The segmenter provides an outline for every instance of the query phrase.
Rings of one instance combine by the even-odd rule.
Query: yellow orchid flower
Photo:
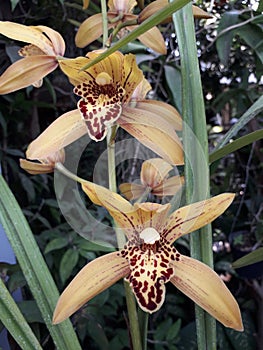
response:
[[[125,35],[125,31],[130,31],[138,27],[137,21],[138,15],[133,14],[133,10],[137,3],[135,0],[109,0],[108,5],[109,9],[107,14],[108,20],[108,28],[110,29],[115,28],[121,24],[128,24],[118,32],[118,37]],[[98,13],[86,19],[80,26],[76,35],[75,41],[77,46],[82,48],[86,46],[101,36],[103,31],[102,14]],[[163,37],[161,33],[157,27],[154,27],[137,38],[147,47],[150,48],[156,52],[162,54],[166,54],[166,48],[165,43]]]
[[[182,186],[184,182],[184,178],[179,176],[179,175],[168,178],[168,173],[174,168],[164,160],[160,158],[152,158],[154,159],[149,159],[143,162],[140,175],[141,184],[135,183],[122,183],[119,187],[122,194],[129,200],[137,199],[145,194],[150,193],[159,197],[168,196],[173,196]]]
[[[58,64],[57,57],[63,56],[65,51],[65,44],[63,39],[59,33],[48,27],[44,26],[28,26],[6,21],[0,21],[0,34],[12,39],[30,43],[19,50],[19,55],[23,57],[22,59],[15,62],[0,76],[0,94],[5,94],[33,85],[37,87],[41,86],[43,77],[44,77],[57,68]]]
[[[118,225],[125,232],[128,242],[120,251],[113,252],[98,258],[89,263],[78,273],[59,298],[53,317],[53,323],[57,324],[70,316],[88,301],[123,277],[129,282],[138,303],[143,310],[149,313],[153,313],[160,309],[165,300],[165,284],[169,281],[218,320],[226,326],[241,331],[243,327],[238,304],[221,279],[211,268],[199,261],[181,254],[173,246],[174,241],[186,234],[191,232],[209,223],[223,213],[233,200],[234,194],[228,193],[222,194],[212,198],[183,207],[169,214],[170,204],[145,203],[132,205],[122,197],[102,187],[89,182],[82,182],[82,188],[94,203],[105,207]]]
[[[76,86],[73,91],[81,97],[78,103],[79,109],[68,112],[58,118],[35,140],[31,143],[27,151],[27,158],[32,160],[37,159],[44,159],[50,154],[54,153],[88,133],[93,140],[98,141],[106,137],[107,126],[111,126],[114,122],[140,141],[144,145],[152,150],[171,164],[183,164],[183,151],[181,142],[175,130],[182,130],[182,120],[176,109],[164,102],[144,99],[146,94],[150,88],[150,84],[145,80],[141,71],[136,64],[134,55],[123,55],[118,51],[85,71],[79,71],[86,63],[98,56],[99,52],[88,53],[88,57],[81,57],[74,59],[60,60],[59,64],[62,70]]]
[[[40,174],[52,173],[54,170],[56,162],[57,163],[64,163],[65,159],[65,154],[64,149],[62,149],[57,152],[53,154],[51,154],[44,159],[39,159],[39,162],[32,162],[25,159],[20,159],[20,167],[29,173],[33,175]]]

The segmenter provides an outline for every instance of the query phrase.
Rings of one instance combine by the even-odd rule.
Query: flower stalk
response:
[[[129,329],[133,348],[137,350],[142,350],[141,336],[138,319],[137,306],[132,290],[128,282],[123,280],[125,292],[127,309],[128,313],[129,323]],[[108,165],[108,169],[109,189],[113,192],[117,192],[116,177],[115,149],[115,138],[116,128],[113,126],[107,134],[107,143]],[[122,247],[125,243],[125,237],[121,230],[116,230],[116,234],[118,247]]]
[[[209,196],[209,180],[208,145],[206,126],[205,112],[196,46],[193,17],[191,5],[189,4],[182,9],[174,14],[173,17],[179,48],[181,60],[182,84],[182,106],[184,123],[183,134],[183,139],[185,155],[185,170],[186,196],[188,203],[204,199]],[[196,305],[196,321],[198,349],[216,349],[216,324],[213,318]],[[209,224],[191,235],[190,241],[191,245],[191,256],[202,261],[213,268],[212,242],[211,227]],[[192,147],[193,135],[200,147]]]

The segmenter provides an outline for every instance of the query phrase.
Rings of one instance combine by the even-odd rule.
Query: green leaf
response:
[[[239,138],[216,151],[212,152],[209,157],[210,164],[218,160],[235,151],[252,143],[263,138],[263,130],[258,130],[249,134]]]
[[[65,237],[60,237],[52,240],[47,244],[44,253],[46,254],[54,250],[60,249],[66,247],[68,243],[68,239]]]
[[[236,33],[255,51],[262,63],[263,63],[263,32],[260,26],[259,25],[255,25],[250,23],[235,30],[235,34]]]
[[[130,42],[138,38],[139,36],[160,23],[175,12],[191,1],[189,0],[174,0],[162,9],[158,11],[147,19],[135,29],[128,34],[117,42],[104,52],[95,59],[91,61],[88,65],[84,66],[81,70],[85,70],[104,59],[119,49],[126,45]]]
[[[219,23],[218,30],[218,35],[220,35],[217,39],[216,42],[216,46],[220,60],[226,66],[227,66],[233,39],[235,34],[236,33],[232,30],[226,31],[225,33],[221,35],[219,34],[224,31],[229,27],[239,22],[238,16],[239,18],[240,11],[234,10],[230,10],[232,11],[228,11],[223,14]]]
[[[263,96],[261,96],[257,101],[253,103],[247,111],[242,115],[238,121],[226,134],[221,142],[219,142],[214,151],[215,151],[221,148],[227,143],[234,137],[236,136],[239,131],[240,130],[251,120],[259,113],[263,110]]]
[[[181,319],[179,319],[170,327],[169,328],[166,336],[166,340],[168,341],[172,341],[176,339],[175,338],[179,335],[179,333],[181,326]]]
[[[15,7],[16,7],[20,0],[10,0],[11,4],[11,11],[14,11]]]
[[[28,324],[12,297],[4,284],[0,277],[0,318],[2,322],[18,344],[22,350],[41,350],[42,348],[34,334]]]
[[[63,283],[64,284],[71,274],[78,261],[79,257],[79,252],[75,249],[68,249],[64,254],[60,262],[59,272],[61,279]]]
[[[0,221],[3,225],[4,229],[26,279],[33,296],[37,303],[45,323],[58,350],[81,350],[81,348],[71,323],[68,319],[61,324],[54,326],[52,323],[52,316],[59,294],[55,284],[32,233],[28,224],[15,198],[1,175],[0,175]]]
[[[263,261],[263,247],[261,247],[253,251],[239,259],[235,261],[232,265],[233,268],[238,268],[256,263],[257,262]]]
[[[180,69],[176,67],[174,67],[170,65],[164,65],[164,69],[165,77],[169,90],[172,96],[173,104],[178,110],[180,113],[182,110],[182,91],[181,74]]]

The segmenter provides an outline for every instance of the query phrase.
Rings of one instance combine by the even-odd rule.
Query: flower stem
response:
[[[141,335],[142,343],[142,348],[143,350],[147,350],[147,337],[148,325],[149,313],[148,313],[144,311],[140,308],[138,308],[138,315],[140,331]]]
[[[132,344],[134,350],[142,350],[141,340],[141,336],[139,326],[136,302],[132,291],[130,286],[128,282],[124,281],[124,285],[126,298],[127,307],[129,319],[130,332]],[[109,188],[112,192],[117,192],[116,170],[115,159],[115,139],[116,129],[114,126],[111,128],[109,128],[107,135],[107,142],[108,164]],[[117,242],[119,247],[123,246],[124,237],[121,234],[118,229],[116,233],[117,235]]]
[[[105,49],[108,38],[108,26],[107,11],[107,7],[106,0],[101,0],[101,10],[102,16],[103,34],[103,49],[104,47]]]
[[[205,110],[202,89],[195,38],[192,5],[188,3],[185,7],[173,15],[174,23],[180,52],[182,80],[182,107],[184,123],[183,132],[183,140],[185,156],[185,171],[186,197],[188,203],[199,201],[208,197],[210,192],[209,183],[208,144],[206,126]],[[196,320],[198,349],[202,350],[207,349],[212,350],[216,349],[216,324],[214,319],[200,308],[196,305]],[[211,226],[209,225],[196,232],[191,234],[190,240],[191,246],[191,256],[204,262],[213,268],[212,241]]]

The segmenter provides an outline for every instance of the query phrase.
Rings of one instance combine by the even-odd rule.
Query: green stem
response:
[[[185,168],[186,198],[188,203],[199,201],[208,197],[210,192],[209,185],[208,144],[206,126],[205,110],[197,55],[193,16],[191,3],[173,15],[174,22],[180,53],[181,61],[182,83],[182,106],[184,123],[183,134],[183,140],[185,156]],[[196,305],[196,320],[198,349],[202,350],[207,349],[212,350],[216,349],[216,324],[214,319],[200,308]],[[209,225],[194,233],[190,236],[191,252],[191,256],[204,262],[211,267],[213,266],[212,243],[211,226]]]
[[[102,16],[103,34],[103,49],[104,47],[105,49],[108,38],[108,28],[107,11],[107,7],[106,0],[101,0],[101,10]]]
[[[126,298],[127,307],[129,320],[130,332],[132,344],[134,350],[142,350],[141,339],[138,318],[137,309],[137,305],[132,291],[130,286],[128,282],[124,281],[124,285]],[[107,135],[107,142],[108,164],[109,188],[112,192],[117,192],[116,178],[115,151],[115,136],[116,130],[113,126],[113,128],[109,128]],[[123,246],[124,239],[124,235],[118,232],[121,230],[117,230],[116,235],[117,233],[117,242],[119,247]]]
[[[147,335],[148,327],[149,313],[148,313],[144,311],[140,308],[138,310],[138,317],[140,330],[142,342],[142,348],[143,350],[147,350]]]

